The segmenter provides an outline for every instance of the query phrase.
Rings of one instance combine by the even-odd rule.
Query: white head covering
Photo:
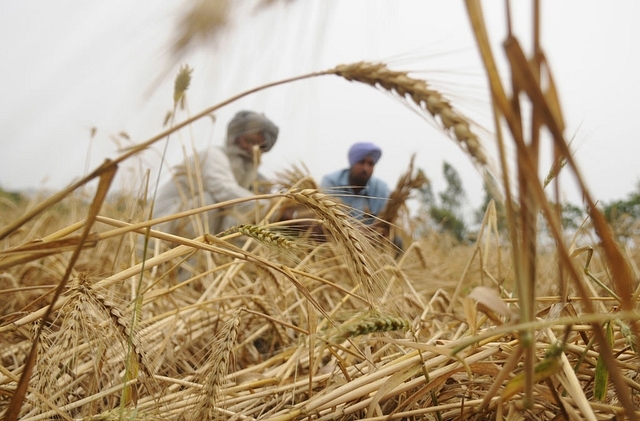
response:
[[[247,134],[260,133],[263,135],[265,143],[261,148],[261,152],[268,152],[274,145],[278,137],[279,129],[275,124],[264,115],[251,111],[239,111],[229,123],[227,129],[227,138],[226,142],[228,147],[235,145],[237,138]]]

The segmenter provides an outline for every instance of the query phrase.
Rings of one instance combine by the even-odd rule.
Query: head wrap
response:
[[[382,152],[380,148],[376,145],[370,142],[359,142],[354,144],[353,144],[349,150],[348,155],[349,162],[351,166],[360,161],[369,155],[373,159],[374,163],[377,163],[381,156]]]
[[[279,128],[263,114],[261,114],[251,111],[239,111],[229,123],[227,129],[227,146],[233,146],[238,138],[244,135],[256,133],[262,133],[265,143],[261,148],[262,152],[268,152],[275,144],[279,132]]]

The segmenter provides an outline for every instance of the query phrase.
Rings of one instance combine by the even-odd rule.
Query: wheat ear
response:
[[[238,332],[238,328],[241,318],[242,308],[235,311],[229,321],[226,322],[212,344],[211,353],[206,364],[210,368],[204,381],[202,395],[196,406],[194,419],[207,420],[213,420],[218,418],[218,412],[216,409],[219,389],[228,372],[229,364],[232,358]]]
[[[414,167],[415,153],[411,158],[407,171],[399,178],[395,188],[390,194],[388,202],[378,216],[379,220],[392,223],[397,219],[399,211],[405,204],[409,198],[412,190],[421,188],[422,186],[431,183],[422,170],[418,169],[414,175]]]
[[[128,320],[122,312],[117,304],[109,299],[103,294],[92,287],[84,277],[81,277],[78,290],[90,300],[101,313],[107,316],[118,333],[121,341],[124,343],[131,341],[132,346],[139,368],[140,366],[150,380],[153,378],[152,370],[145,352],[136,332],[131,332]]]
[[[254,239],[260,243],[270,247],[274,247],[277,249],[290,251],[298,249],[298,247],[292,239],[278,232],[272,231],[265,227],[251,224],[242,224],[238,226],[238,231],[244,235]]]
[[[317,217],[323,221],[325,227],[345,250],[347,257],[347,267],[351,275],[357,283],[364,286],[370,306],[378,301],[374,293],[374,277],[371,267],[373,263],[368,259],[365,251],[368,247],[366,240],[360,229],[356,228],[359,221],[355,220],[344,211],[344,206],[329,196],[314,189],[305,189],[301,190],[293,189],[286,194],[294,200],[306,206],[315,213]]]
[[[392,71],[383,63],[358,62],[356,63],[339,65],[325,73],[340,76],[350,81],[356,81],[397,93],[401,98],[410,98],[417,106],[426,111],[439,121],[448,133],[452,134],[466,152],[479,164],[483,166],[487,164],[487,158],[476,134],[471,131],[469,121],[453,108],[450,102],[439,92],[429,87],[426,81],[409,76],[407,72],[397,71]]]
[[[395,330],[406,331],[410,329],[410,322],[403,318],[375,313],[366,313],[345,323],[338,328],[338,332],[330,338],[333,343],[340,343],[347,339],[371,333],[380,332],[397,331]]]
[[[43,346],[38,352],[35,374],[35,388],[42,396],[47,396],[50,401],[62,406],[69,403],[66,386],[61,388],[60,378],[66,383],[76,375],[75,371],[82,360],[78,350],[82,339],[84,325],[83,310],[86,311],[85,307],[82,302],[83,298],[81,296],[67,304],[67,313],[62,320],[59,336],[52,338],[46,324],[43,329],[44,334],[39,335]],[[44,402],[38,400],[37,404],[42,411],[49,409]],[[34,339],[37,328],[41,323],[40,319],[34,325]]]

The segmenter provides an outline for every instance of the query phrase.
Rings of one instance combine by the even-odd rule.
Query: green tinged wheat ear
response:
[[[266,299],[262,296],[258,295],[252,295],[251,298],[257,307],[261,309],[264,314],[271,317],[276,318],[277,312],[274,304]],[[290,339],[286,331],[281,324],[277,323],[270,319],[269,321],[275,330],[282,343],[286,345],[290,344]]]
[[[550,345],[545,354],[545,358],[536,364],[534,368],[533,381],[537,383],[557,373],[561,368],[561,356],[564,350],[564,343],[555,343]],[[507,400],[517,393],[521,392],[523,390],[525,382],[525,372],[519,372],[506,384],[501,393],[501,398]]]
[[[439,92],[429,87],[426,81],[410,77],[407,72],[397,71],[392,71],[383,63],[357,62],[358,63],[338,65],[335,69],[327,71],[327,74],[334,74],[342,77],[350,81],[356,81],[397,93],[401,98],[410,98],[417,106],[426,111],[439,121],[448,133],[452,134],[466,152],[479,164],[483,166],[487,164],[487,158],[476,134],[471,131],[469,121],[453,108],[450,102]]]
[[[238,226],[238,231],[244,235],[254,239],[267,246],[289,251],[299,249],[293,240],[285,235],[268,229],[268,228],[250,224],[242,224]]]
[[[340,343],[347,339],[371,333],[379,332],[398,331],[406,331],[410,329],[410,323],[406,319],[399,317],[374,313],[367,313],[345,323],[339,327],[337,333],[331,337],[331,342]]]
[[[550,182],[557,177],[560,172],[564,167],[567,163],[567,159],[563,157],[558,157],[553,163],[543,183],[543,188],[546,188]]]
[[[196,405],[194,419],[205,420],[213,420],[218,419],[218,412],[214,410],[218,402],[219,390],[228,372],[230,362],[233,357],[233,352],[236,342],[241,315],[243,309],[241,307],[235,311],[230,319],[224,325],[211,345],[211,353],[205,365],[209,370],[206,375],[203,386],[202,394]]]
[[[631,327],[620,319],[616,319],[616,322],[619,326],[621,335],[623,336],[626,342],[627,346],[629,346],[632,351],[638,354],[638,339],[633,333]]]
[[[191,74],[194,70],[187,65],[183,65],[180,69],[174,83],[174,95],[173,93],[174,107],[181,103],[181,107],[184,108],[184,97],[187,90],[190,84],[191,80]]]

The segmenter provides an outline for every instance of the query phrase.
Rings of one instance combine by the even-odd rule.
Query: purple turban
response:
[[[376,145],[370,142],[359,142],[354,144],[353,144],[349,150],[348,155],[349,162],[351,166],[360,161],[369,155],[373,159],[374,163],[377,163],[381,156],[382,152],[380,148]]]

